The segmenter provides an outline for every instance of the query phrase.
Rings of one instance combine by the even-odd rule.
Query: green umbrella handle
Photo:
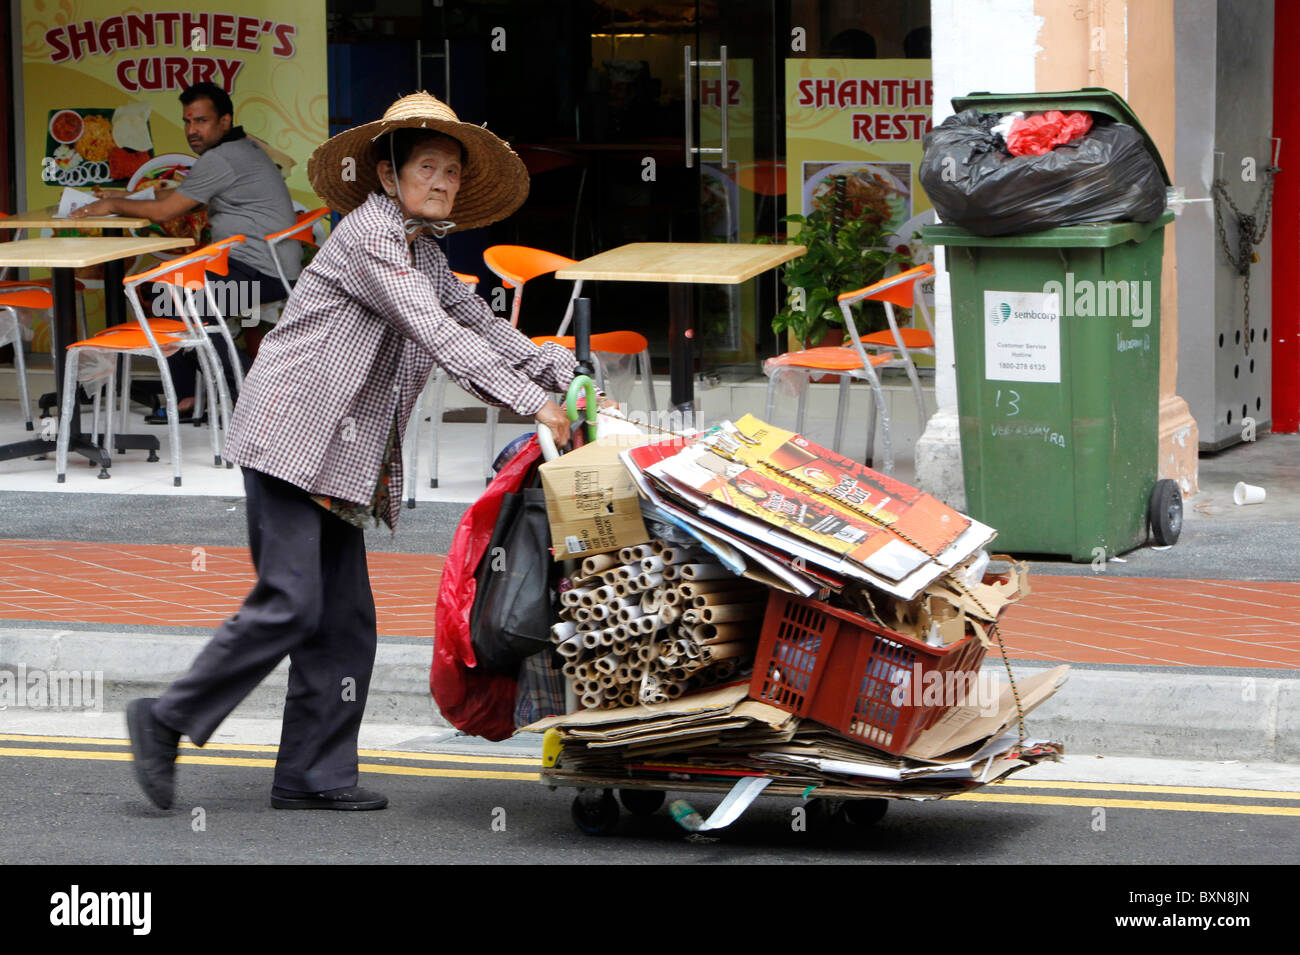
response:
[[[573,378],[568,388],[566,399],[566,408],[568,417],[571,422],[579,421],[579,415],[577,405],[577,398],[579,391],[585,392],[586,401],[585,412],[587,428],[587,441],[596,441],[597,431],[598,411],[595,382],[588,376],[584,375],[578,375]]]

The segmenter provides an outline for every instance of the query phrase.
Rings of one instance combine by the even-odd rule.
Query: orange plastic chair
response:
[[[575,260],[553,253],[525,246],[497,245],[484,250],[484,259],[490,270],[502,280],[506,287],[513,290],[510,322],[517,327],[525,284],[529,281],[574,264]],[[637,356],[638,365],[646,391],[648,409],[652,412],[656,410],[648,342],[644,335],[633,331],[619,331],[590,335],[590,347],[598,385],[603,388],[604,376],[598,352]],[[555,335],[533,337],[534,344],[553,342],[571,350],[575,349],[575,338],[565,334],[572,319],[575,302],[581,292],[582,280],[576,280],[562,320]],[[488,462],[493,461],[497,408],[488,408]]]
[[[214,410],[210,432],[214,466],[222,466],[221,435],[229,426],[230,404],[224,377],[213,345],[193,305],[195,292],[205,287],[206,272],[214,250],[206,247],[165,262],[151,270],[126,276],[123,281],[126,296],[137,317],[136,321],[115,327],[88,339],[70,344],[65,369],[64,409],[60,419],[57,459],[58,481],[64,481],[73,399],[80,356],[102,350],[125,359],[137,355],[149,355],[158,362],[166,400],[169,443],[172,456],[174,486],[181,486],[181,453],[176,394],[165,357],[179,348],[195,348],[206,389],[209,404]],[[184,329],[181,333],[165,332],[145,316],[140,300],[139,288],[147,283],[161,283],[166,286]],[[108,426],[110,448],[114,425],[110,406]],[[115,386],[116,364],[114,359],[108,387]],[[129,393],[129,386],[123,389],[124,399]]]
[[[933,278],[935,271],[933,265],[927,263],[886,278],[870,286],[837,296],[842,312],[848,317],[851,305],[864,300],[882,301],[890,329],[863,336],[860,340],[868,351],[896,350],[899,356],[883,367],[904,367],[912,386],[918,413],[918,421],[923,424],[927,417],[922,389],[912,353],[935,355],[935,348],[932,319],[921,289],[923,284]],[[895,306],[915,311],[919,307],[926,328],[900,327],[894,311]]]
[[[845,342],[840,346],[825,346],[787,353],[765,362],[764,369],[769,378],[766,412],[770,421],[775,399],[775,386],[779,373],[786,370],[803,374],[798,403],[796,431],[803,427],[808,381],[816,374],[838,377],[840,387],[832,448],[838,452],[842,437],[851,381],[864,379],[871,387],[873,400],[867,435],[867,461],[873,461],[876,418],[880,416],[884,446],[884,470],[891,474],[894,466],[889,416],[878,371],[890,367],[907,367],[914,386],[921,420],[925,420],[923,399],[913,362],[895,356],[888,348],[907,349],[907,337],[899,330],[893,311],[894,304],[911,308],[919,299],[928,326],[930,319],[922,298],[916,294],[917,287],[934,274],[933,265],[923,265],[837,297],[844,318]],[[884,302],[891,331],[859,336],[850,305],[868,299]],[[932,333],[921,332],[929,338],[928,346],[914,333],[912,350],[933,346]]]
[[[293,285],[289,282],[278,257],[277,246],[285,241],[293,240],[316,246],[313,236],[313,231],[317,223],[331,212],[326,206],[311,211],[297,214],[297,221],[295,226],[264,236],[270,248],[278,276],[286,292],[291,292]]]
[[[30,412],[30,406],[23,349],[22,328],[16,309],[21,308],[50,309],[53,304],[52,293],[42,288],[0,288],[0,346],[13,345],[15,371],[17,378],[22,412],[26,422],[26,430],[33,431],[34,427]]]

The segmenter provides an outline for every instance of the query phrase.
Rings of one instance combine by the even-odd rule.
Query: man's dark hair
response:
[[[219,118],[224,115],[233,115],[233,104],[229,95],[220,87],[210,82],[200,82],[185,89],[179,96],[180,102],[185,106],[192,105],[197,99],[208,99],[212,104]]]

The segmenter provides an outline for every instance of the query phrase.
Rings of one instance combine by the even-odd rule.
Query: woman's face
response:
[[[459,145],[445,140],[433,140],[418,145],[400,171],[400,195],[393,179],[391,162],[382,159],[378,165],[378,171],[386,192],[398,199],[406,216],[437,220],[449,219],[461,181],[462,165]]]

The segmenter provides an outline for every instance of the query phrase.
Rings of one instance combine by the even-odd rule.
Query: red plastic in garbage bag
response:
[[[513,717],[517,680],[512,672],[478,669],[471,641],[470,621],[476,590],[475,572],[489,544],[504,495],[519,491],[542,454],[534,436],[500,471],[481,497],[470,506],[458,525],[444,566],[435,607],[435,636],[429,688],[444,717],[460,731],[492,740],[503,740],[513,735],[516,729]]]
[[[1073,112],[1064,114],[1054,109],[1044,113],[1017,120],[1013,123],[1006,137],[1007,149],[1013,156],[1041,155],[1086,133],[1092,127],[1092,116],[1085,112]]]

